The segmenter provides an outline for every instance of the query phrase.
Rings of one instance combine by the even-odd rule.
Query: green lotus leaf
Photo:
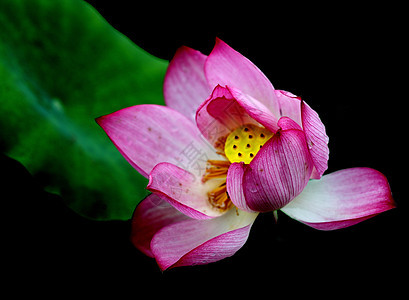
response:
[[[129,106],[145,103],[163,104],[162,83],[168,63],[147,53],[113,28],[88,4],[79,0],[1,0],[0,5],[0,150],[23,164],[47,190],[62,195],[68,206],[80,214],[91,218],[104,220],[115,219],[129,219],[136,204],[148,194],[145,188],[148,181],[136,172],[120,154],[100,127],[95,123],[95,118]]]

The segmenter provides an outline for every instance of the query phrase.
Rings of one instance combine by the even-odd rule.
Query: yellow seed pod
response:
[[[238,162],[243,162],[248,165],[262,147],[273,135],[270,131],[265,128],[261,127],[251,124],[246,124],[237,128],[229,134],[226,140],[225,145],[225,154],[231,163]]]

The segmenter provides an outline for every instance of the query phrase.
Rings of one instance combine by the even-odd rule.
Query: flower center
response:
[[[244,162],[245,164],[249,164],[258,152],[267,141],[272,137],[273,133],[266,129],[252,124],[246,124],[237,128],[228,135],[225,144],[224,151],[225,149],[225,154],[231,163],[238,162]]]
[[[250,124],[246,124],[237,128],[226,137],[219,139],[217,149],[224,149],[224,153],[220,153],[227,157],[230,161],[222,160],[208,160],[206,171],[202,179],[203,183],[214,179],[215,187],[208,194],[209,201],[213,207],[221,211],[225,211],[233,206],[233,205],[227,193],[226,184],[227,173],[231,163],[238,162],[244,162],[248,165],[262,147],[274,134],[262,127]]]

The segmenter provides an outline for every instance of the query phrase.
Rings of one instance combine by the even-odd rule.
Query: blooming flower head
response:
[[[323,176],[329,156],[328,141],[324,126],[318,115],[305,101],[289,92],[274,89],[273,85],[253,63],[217,38],[215,46],[209,56],[187,47],[180,47],[170,63],[164,82],[164,95],[167,106],[153,105],[140,105],[127,108],[97,119],[98,124],[102,127],[118,149],[131,165],[149,180],[147,188],[152,193],[137,206],[132,221],[132,243],[148,256],[154,257],[162,270],[179,266],[211,263],[232,255],[243,246],[247,239],[252,225],[259,213],[280,210],[289,216],[312,227],[323,230],[331,230],[350,226],[394,207],[389,186],[385,176],[373,169],[367,168],[346,169]]]

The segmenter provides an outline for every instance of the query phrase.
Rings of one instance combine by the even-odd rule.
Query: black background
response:
[[[280,213],[278,224],[274,222],[272,214],[262,214],[257,218],[246,245],[232,257],[209,265],[171,269],[162,273],[153,259],[146,257],[133,247],[129,240],[130,221],[99,222],[86,219],[67,208],[60,197],[43,191],[36,179],[19,163],[3,155],[1,157],[3,216],[7,223],[5,232],[7,239],[3,246],[8,251],[4,258],[12,267],[7,276],[15,282],[30,283],[41,291],[57,285],[66,290],[79,286],[96,285],[96,289],[103,290],[109,287],[133,289],[137,295],[146,289],[152,295],[164,290],[171,293],[188,293],[186,287],[204,296],[217,290],[233,292],[269,290],[272,297],[281,290],[291,295],[298,292],[308,295],[322,295],[332,298],[342,292],[363,291],[396,290],[405,274],[407,231],[403,229],[407,209],[405,187],[407,176],[407,137],[405,124],[406,94],[402,90],[401,77],[405,75],[400,54],[403,44],[398,15],[399,8],[381,5],[358,7],[347,3],[315,6],[296,2],[279,5],[275,2],[258,4],[254,2],[231,5],[208,3],[193,3],[185,5],[151,3],[134,6],[134,2],[104,1],[93,0],[89,2],[119,31],[151,54],[169,60],[182,44],[209,54],[217,36],[254,62],[266,75],[277,89],[287,90],[302,97],[320,115],[329,136],[330,157],[328,173],[345,168],[363,166],[375,168],[387,176],[398,207],[352,227],[330,232],[318,231],[295,221]]]

